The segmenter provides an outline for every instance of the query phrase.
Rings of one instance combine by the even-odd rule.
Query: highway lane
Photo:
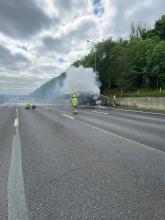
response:
[[[20,110],[20,133],[22,145],[23,163],[23,169],[27,202],[29,209],[29,214],[31,219],[164,219],[165,215],[164,205],[165,205],[164,195],[165,177],[165,154],[160,151],[156,151],[152,149],[119,137],[114,136],[113,134],[91,125],[85,122],[79,121],[78,117],[82,117],[80,113],[76,120],[65,116],[69,113],[58,111],[52,111],[40,109],[36,111],[28,111]],[[93,115],[93,121],[99,116],[92,113],[88,113]]]
[[[15,107],[1,106],[0,107],[0,219],[5,220],[9,219],[8,218],[7,198],[7,189],[8,175],[10,163],[11,155],[11,151],[12,139],[14,132],[14,127],[13,127],[15,115]]]
[[[165,133],[165,116],[159,115],[148,115],[140,113],[141,114],[132,112],[122,112],[114,110],[104,111],[106,110],[102,111],[84,111],[80,119],[86,122],[121,136],[137,142],[151,147],[155,149],[159,149],[160,150],[165,151],[165,141],[164,137]],[[92,119],[93,113],[95,113],[94,120]],[[107,113],[109,115],[107,115],[103,113]]]
[[[82,121],[113,133],[137,142],[159,150],[165,151],[165,143],[164,139],[165,131],[165,114],[160,114],[150,113],[131,111],[127,111],[116,109],[89,109],[83,109],[81,108],[78,115],[75,119]],[[47,108],[50,110],[55,110],[56,112],[61,111],[65,114],[72,116],[71,112],[69,107],[56,106],[52,106]]]
[[[18,116],[19,126],[18,126],[21,149],[21,157],[15,153],[22,162],[21,170],[24,183],[24,190],[20,191],[25,194],[26,201],[27,205],[28,219],[107,219],[150,219],[165,219],[165,157],[163,139],[165,128],[163,115],[157,115],[143,114],[110,110],[86,109],[80,110],[78,114],[74,119],[68,108],[56,107],[52,110],[43,107],[36,110],[26,111],[19,106]],[[6,111],[0,110],[3,119],[8,118],[5,124],[10,128],[6,140],[10,139],[6,147],[8,153],[2,152],[1,160],[3,161],[3,155],[7,154],[5,175],[7,176],[10,162],[12,142],[12,127],[16,116],[14,106]],[[2,207],[3,213],[6,213],[6,208]],[[18,182],[22,175],[18,175]],[[0,215],[0,219],[7,218]],[[6,183],[1,188],[5,188]],[[2,193],[0,190],[0,198]],[[8,192],[4,191],[4,195]],[[7,201],[4,197],[3,201]]]

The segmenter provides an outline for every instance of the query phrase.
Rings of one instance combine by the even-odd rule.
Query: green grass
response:
[[[122,92],[118,90],[107,90],[102,93],[102,95],[110,96],[111,98],[114,94],[118,97],[165,97],[165,90],[162,90],[160,93],[160,90],[154,90],[138,89],[140,90],[130,91],[122,91]]]

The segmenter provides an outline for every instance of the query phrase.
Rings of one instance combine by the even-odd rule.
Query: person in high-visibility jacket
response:
[[[77,113],[78,99],[76,95],[73,95],[71,99],[71,103],[73,112],[73,114],[77,114]]]
[[[116,95],[113,95],[112,101],[113,103],[113,107],[117,106],[116,105]]]

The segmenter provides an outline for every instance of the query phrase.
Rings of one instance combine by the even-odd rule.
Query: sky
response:
[[[44,83],[57,76],[72,64],[75,60],[79,59],[89,52],[93,44],[86,41],[97,42],[112,36],[116,41],[119,37],[128,38],[130,30],[130,24],[133,22],[137,23],[141,22],[148,26],[152,27],[155,21],[160,18],[162,14],[165,14],[165,0],[75,0],[0,0],[0,94],[14,94],[18,95],[30,93]]]

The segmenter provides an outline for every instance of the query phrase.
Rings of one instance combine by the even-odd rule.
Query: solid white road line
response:
[[[12,151],[10,167],[9,171],[8,182],[8,220],[29,220],[28,215],[25,192],[24,187],[24,183],[22,169],[22,159],[21,144],[19,132],[19,128],[20,127],[16,126],[16,135],[13,136]],[[18,117],[17,120],[18,122]]]
[[[109,113],[101,112],[97,111],[93,111],[91,112],[100,114],[109,115]]]
[[[66,114],[61,114],[62,116],[72,119],[73,119],[75,118],[71,116]]]

